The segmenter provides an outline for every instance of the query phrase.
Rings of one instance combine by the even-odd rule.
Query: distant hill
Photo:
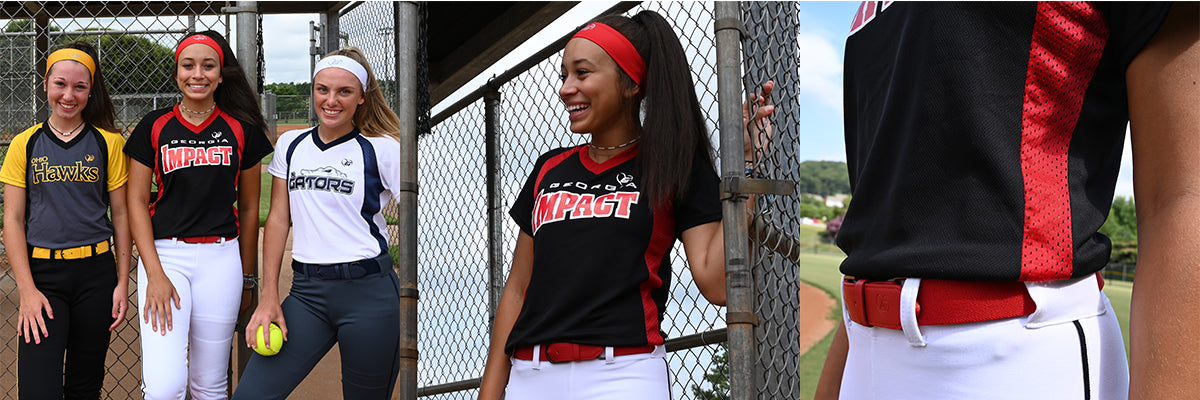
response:
[[[837,194],[850,194],[847,165],[843,162],[833,161],[806,161],[799,164],[798,171],[799,175],[798,188],[799,193],[813,194],[823,196],[829,196]]]

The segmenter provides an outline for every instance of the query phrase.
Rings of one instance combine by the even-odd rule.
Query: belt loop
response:
[[[906,278],[901,291],[900,302],[900,322],[904,333],[910,345],[914,347],[926,347],[927,344],[919,327],[917,318],[918,308],[917,300],[921,278]]]
[[[534,345],[533,350],[533,370],[540,370],[541,353],[541,345]]]
[[[615,364],[614,348],[611,346],[606,346],[604,350],[605,350],[604,357],[605,355],[605,364]]]

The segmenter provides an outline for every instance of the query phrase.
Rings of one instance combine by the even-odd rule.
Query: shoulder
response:
[[[364,134],[359,137],[366,139],[375,149],[377,153],[381,152],[392,153],[399,153],[401,147],[399,141],[392,137],[387,135],[373,136],[369,136]]]
[[[125,139],[121,134],[103,129],[99,128],[95,128],[99,133],[104,140],[111,146],[115,145],[117,146],[124,145]]]
[[[574,153],[583,149],[586,145],[580,145],[578,146],[557,148],[543,153],[537,160],[536,164],[541,165],[552,159],[567,157]]]
[[[43,123],[38,123],[26,129],[14,137],[12,140],[13,144],[18,142],[23,143],[29,142],[27,141],[43,127]]]

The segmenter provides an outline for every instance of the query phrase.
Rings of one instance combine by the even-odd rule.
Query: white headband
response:
[[[315,66],[313,78],[322,70],[328,68],[339,68],[353,73],[358,79],[362,85],[364,92],[367,88],[367,81],[368,77],[367,70],[360,64],[354,60],[348,57],[340,55],[335,55],[321,59]]]

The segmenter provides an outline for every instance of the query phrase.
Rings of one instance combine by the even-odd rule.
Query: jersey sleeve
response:
[[[294,130],[286,132],[277,139],[276,146],[274,152],[275,156],[271,160],[268,165],[267,172],[273,176],[278,178],[287,179],[288,161],[286,156],[288,149],[301,133],[305,132],[308,128],[301,130]]]
[[[153,125],[155,120],[163,113],[159,112],[152,112],[144,117],[133,130],[125,144],[123,152],[132,159],[152,169],[155,169],[155,151],[151,142]]]
[[[1120,65],[1127,67],[1157,32],[1165,20],[1171,6],[1170,2],[1097,2],[1105,13],[1110,30],[1110,48],[1105,51],[1115,51]]]
[[[121,187],[128,181],[129,171],[129,157],[121,151],[125,146],[125,139],[117,133],[100,130],[101,134],[104,138],[108,148],[107,173],[107,190],[111,192]]]
[[[380,178],[385,188],[392,193],[392,197],[395,198],[399,185],[402,180],[402,172],[399,164],[400,158],[400,145],[398,141],[389,136],[385,136],[376,141],[375,148],[377,153],[376,158],[379,165],[379,172]]]
[[[534,200],[537,189],[536,187],[537,175],[548,158],[551,153],[546,153],[539,157],[521,189],[516,200],[509,211],[509,215],[523,232],[533,237],[533,227],[532,229]]]
[[[240,169],[243,170],[251,168],[258,164],[265,156],[272,153],[273,149],[264,131],[256,125],[244,122],[242,123],[245,134],[245,145],[246,147],[242,153]]]
[[[674,211],[677,222],[675,236],[679,237],[681,233],[693,227],[712,222],[722,220],[722,209],[720,199],[720,180],[711,164],[701,159],[696,159],[693,163],[688,189],[683,197],[675,200]]]
[[[2,167],[0,167],[0,182],[13,185],[18,187],[25,188],[26,186],[27,146],[34,133],[41,127],[41,123],[22,132],[12,140],[4,160]]]

